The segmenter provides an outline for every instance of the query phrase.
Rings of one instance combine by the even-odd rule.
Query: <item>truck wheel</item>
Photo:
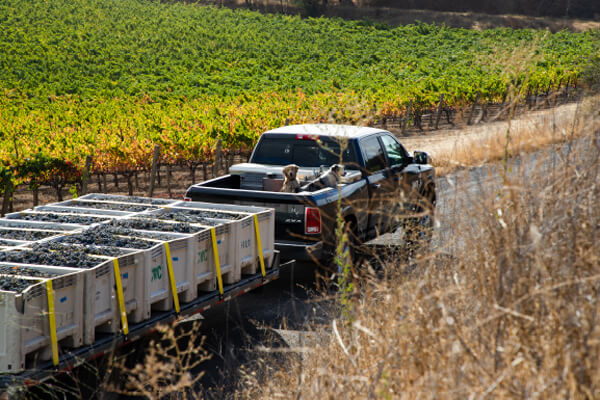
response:
[[[358,236],[358,233],[355,221],[352,219],[346,219],[346,234],[348,238],[348,243],[347,243],[349,254],[350,261],[353,267],[358,267],[362,259],[361,254],[362,254],[361,249],[362,242]]]
[[[426,197],[423,203],[415,207],[415,213],[421,215],[418,217],[409,219],[406,224],[405,229],[405,237],[407,249],[410,255],[416,251],[427,247],[430,243],[433,237],[434,219],[435,205],[436,201],[434,189],[430,188],[426,193]]]

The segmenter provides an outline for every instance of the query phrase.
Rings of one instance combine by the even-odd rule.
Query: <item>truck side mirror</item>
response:
[[[429,164],[431,163],[431,159],[428,153],[421,151],[414,151],[414,155],[413,160],[414,158],[414,163],[419,164]]]

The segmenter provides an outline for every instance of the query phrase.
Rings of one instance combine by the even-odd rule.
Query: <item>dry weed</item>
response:
[[[183,399],[187,398],[194,399],[199,397],[196,393],[197,384],[205,373],[193,371],[201,364],[210,358],[210,354],[203,348],[204,338],[198,338],[196,334],[199,322],[196,322],[186,329],[178,329],[168,326],[161,326],[157,328],[160,338],[150,341],[149,345],[145,352],[143,360],[131,368],[126,365],[126,359],[121,360],[115,369],[121,373],[122,383],[118,386],[113,385],[107,389],[112,392],[130,396],[141,396],[148,399],[167,399],[172,398]]]
[[[470,193],[467,204],[446,199],[450,218],[435,251],[408,265],[391,257],[384,266],[385,278],[364,275],[365,282],[356,292],[351,306],[328,326],[315,328],[326,340],[298,356],[259,360],[252,370],[245,371],[237,398],[353,399],[382,398],[600,398],[600,202],[600,148],[599,129],[587,122],[572,135],[567,145],[536,155],[536,161],[500,165],[491,174],[497,177],[494,184],[482,184],[475,188],[456,188]],[[537,137],[533,128],[530,137]]]

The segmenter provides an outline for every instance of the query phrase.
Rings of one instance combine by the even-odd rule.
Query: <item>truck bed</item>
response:
[[[188,189],[187,196],[194,201],[200,199],[205,202],[255,206],[275,209],[275,248],[281,251],[283,260],[293,259],[310,261],[321,257],[328,248],[322,244],[323,237],[332,237],[335,227],[335,217],[340,196],[345,204],[351,201],[355,204],[366,204],[368,194],[365,179],[358,180],[354,182],[341,184],[336,188],[326,188],[311,192],[290,193],[242,189],[240,176],[229,174],[193,185]],[[305,233],[305,212],[307,207],[314,207],[319,208],[322,221],[322,233],[313,235]]]

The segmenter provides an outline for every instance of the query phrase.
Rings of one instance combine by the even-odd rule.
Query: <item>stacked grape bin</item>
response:
[[[223,285],[234,284],[245,275],[256,274],[271,266],[274,256],[274,210],[264,208],[189,202],[139,197],[101,194],[91,194],[79,198],[9,214],[0,220],[0,373],[16,373],[35,366],[38,361],[58,362],[59,354],[82,345],[92,345],[98,337],[120,333],[127,335],[130,324],[141,323],[151,318],[154,313],[179,311],[181,304],[192,302],[204,293],[218,290],[223,294]]]

